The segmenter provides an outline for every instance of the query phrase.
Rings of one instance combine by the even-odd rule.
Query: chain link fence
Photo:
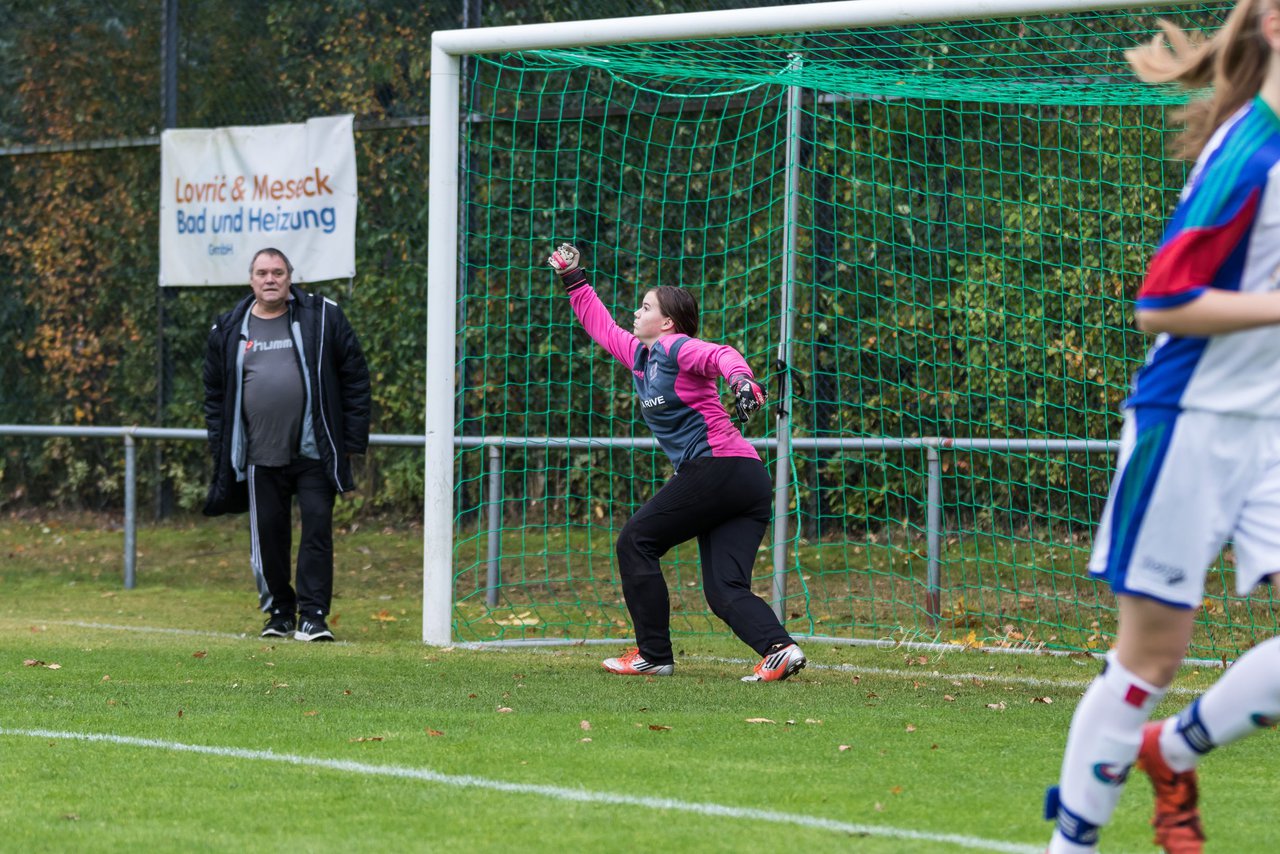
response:
[[[0,200],[0,413],[0,424],[202,428],[200,367],[208,324],[242,295],[240,288],[158,288],[159,134],[167,127],[204,127],[299,122],[314,116],[354,113],[360,186],[356,279],[320,283],[314,288],[341,301],[362,339],[374,379],[374,432],[421,433],[424,396],[427,144],[430,37],[434,30],[784,4],[762,2],[625,0],[528,4],[502,0],[331,2],[221,0],[217,3],[141,0],[115,2],[13,0],[0,41]],[[88,439],[6,437],[0,447],[0,508],[34,505],[118,510],[123,500],[117,448]],[[157,444],[143,451],[138,492],[153,499],[156,516],[200,506],[207,466],[202,446]],[[415,512],[421,497],[421,452],[405,449],[371,454],[364,462],[363,491],[350,507]]]

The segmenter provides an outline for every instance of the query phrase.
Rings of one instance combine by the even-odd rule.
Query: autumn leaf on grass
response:
[[[668,725],[650,724],[647,728],[652,731],[668,731],[672,729],[672,727]]]
[[[1052,704],[1053,701],[1051,697],[1047,696],[1042,697],[1033,697],[1031,700],[1032,703]]]
[[[304,711],[303,716],[311,717],[318,716],[319,712],[314,710],[309,711]]]
[[[509,626],[529,626],[538,625],[542,622],[540,618],[534,615],[529,611],[524,611],[518,614],[514,613],[506,618],[494,620],[498,625]]]
[[[590,722],[586,720],[582,720],[579,725],[581,730],[588,731],[592,729]]]
[[[444,736],[445,733],[442,731],[427,727],[425,731],[427,735],[433,737],[437,737]]]
[[[371,736],[367,737],[358,737],[349,739],[349,742],[353,743],[368,742],[380,742],[384,740],[384,737],[376,736]]]
[[[53,670],[59,670],[62,666],[57,663],[48,663],[41,660],[29,659],[24,661],[24,666],[33,667],[42,667]]]
[[[496,711],[499,713],[510,713],[514,710],[510,707],[501,706],[503,707],[498,707]]]
[[[838,746],[838,752],[845,752],[851,749],[852,746],[847,744],[842,744]]]
[[[765,723],[772,724],[776,722],[771,719],[760,717],[755,718],[751,718],[745,719],[745,722],[750,723]]]
[[[986,704],[986,708],[999,711],[1002,711],[1006,709],[1006,705],[1002,700],[1001,702],[995,703]]]
[[[908,733],[912,733],[916,731],[916,726],[912,724],[907,724],[904,730]]]
[[[198,650],[192,654],[192,658],[202,659],[207,657],[208,653],[204,650]]]
[[[387,609],[383,609],[378,612],[369,616],[371,620],[384,623],[397,621],[397,617],[393,616]]]

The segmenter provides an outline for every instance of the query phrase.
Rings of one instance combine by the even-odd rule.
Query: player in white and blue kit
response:
[[[1117,597],[1119,621],[1115,646],[1075,711],[1058,785],[1049,790],[1045,814],[1056,822],[1050,853],[1093,851],[1134,764],[1149,775],[1155,790],[1155,840],[1170,854],[1198,854],[1204,849],[1195,768],[1206,752],[1272,725],[1280,716],[1280,638],[1271,638],[1249,650],[1208,691],[1171,719],[1147,723],[1185,657],[1204,590],[1206,569],[1229,541],[1235,547],[1237,592],[1243,596],[1263,581],[1280,581],[1280,109],[1280,0],[1241,0],[1215,38],[1196,44],[1171,25],[1162,24],[1172,51],[1158,38],[1128,54],[1136,73],[1147,82],[1179,82],[1191,88],[1214,84],[1213,97],[1190,102],[1180,149],[1198,159],[1138,294],[1136,313],[1139,328],[1159,334],[1126,402],[1119,463],[1096,539],[1089,571],[1108,580]]]

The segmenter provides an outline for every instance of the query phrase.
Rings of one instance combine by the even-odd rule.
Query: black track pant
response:
[[[300,459],[286,466],[249,466],[251,561],[259,589],[261,610],[268,613],[277,609],[286,614],[327,615],[330,610],[333,581],[333,553],[332,520],[335,492],[319,461]],[[302,527],[297,559],[297,591],[291,584],[292,498],[297,495]]]
[[[740,457],[704,457],[686,461],[666,484],[630,518],[621,531],[616,547],[625,601],[634,624],[639,652],[652,664],[668,664],[674,661],[670,636],[670,602],[659,560],[670,548],[696,537],[699,545],[705,596],[712,611],[758,654],[763,656],[773,645],[793,642],[767,603],[750,591],[752,568],[771,515],[773,495],[769,474],[760,460]]]

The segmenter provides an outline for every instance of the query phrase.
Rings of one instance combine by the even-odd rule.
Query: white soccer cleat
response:
[[[634,648],[619,657],[606,659],[601,663],[604,669],[614,674],[621,675],[669,676],[673,674],[675,664],[665,664],[661,665],[650,663],[640,655],[638,648]]]
[[[796,644],[792,644],[767,654],[755,667],[753,673],[741,679],[745,682],[759,682],[782,681],[795,674],[806,666],[807,660],[804,654]]]

